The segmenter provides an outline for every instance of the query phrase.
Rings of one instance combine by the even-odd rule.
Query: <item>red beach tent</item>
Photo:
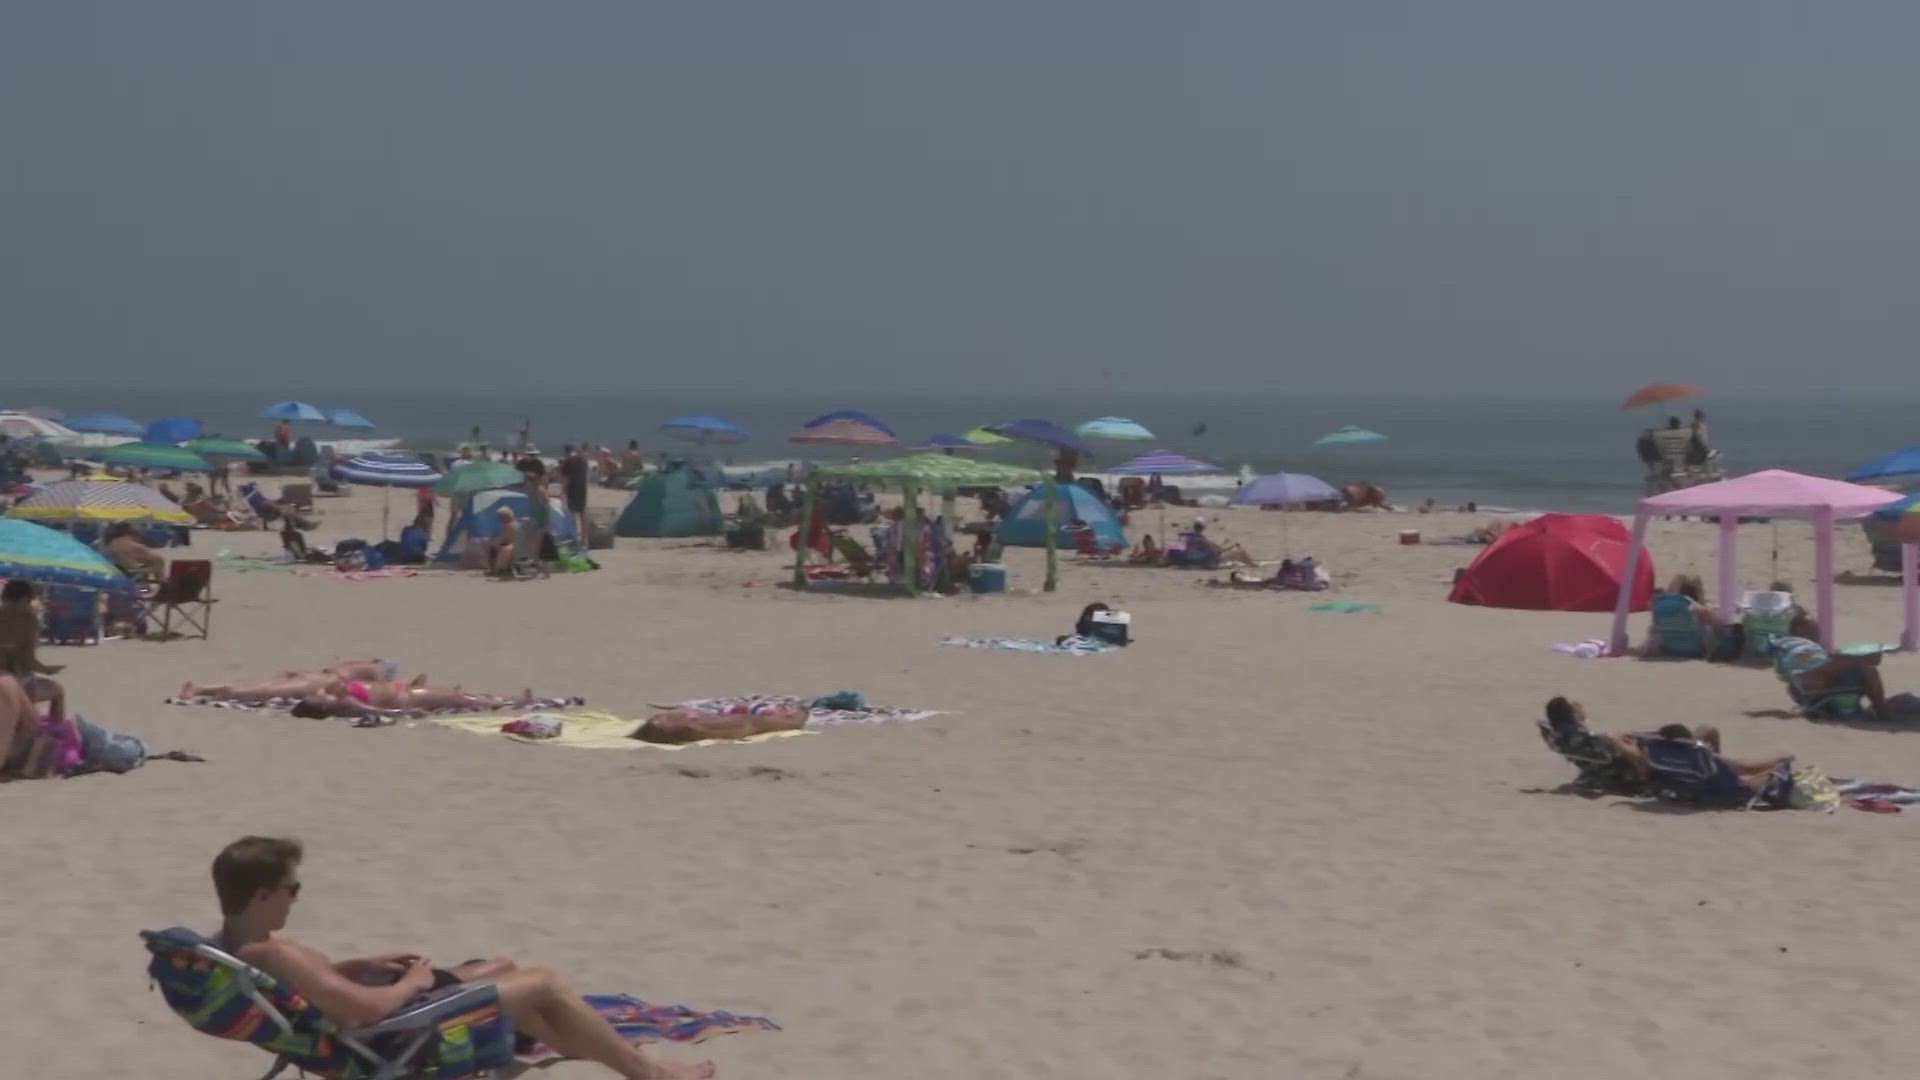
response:
[[[1631,536],[1625,525],[1610,516],[1586,514],[1548,514],[1506,530],[1458,577],[1449,598],[1454,603],[1514,609],[1573,611],[1612,611],[1619,595]],[[1642,611],[1649,607],[1654,575],[1650,557],[1638,560],[1631,597],[1631,610]]]

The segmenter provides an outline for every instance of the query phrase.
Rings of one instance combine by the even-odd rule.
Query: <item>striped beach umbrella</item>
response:
[[[31,492],[8,511],[8,517],[40,522],[152,522],[187,525],[194,523],[192,517],[156,491],[141,484],[112,480],[71,480],[56,482]]]
[[[790,437],[790,442],[812,444],[829,444],[867,446],[898,446],[900,441],[893,432],[878,420],[852,410],[844,410],[840,413],[816,418]]]
[[[1181,474],[1218,473],[1224,471],[1220,467],[1164,449],[1157,449],[1146,453],[1112,468],[1108,471],[1115,474]]]
[[[71,586],[120,592],[134,592],[136,583],[97,551],[65,533],[26,520],[0,519],[0,578],[26,580],[49,585]]]
[[[343,481],[371,486],[415,488],[431,487],[441,480],[443,474],[420,459],[407,454],[389,452],[360,455],[339,461],[331,468],[335,477]]]

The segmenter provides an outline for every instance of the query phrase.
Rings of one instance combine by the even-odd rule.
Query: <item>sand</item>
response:
[[[1058,594],[915,600],[788,594],[777,554],[732,554],[692,541],[622,541],[598,573],[508,584],[449,574],[369,581],[220,570],[212,639],[53,649],[79,712],[207,763],[156,762],[132,774],[0,785],[0,857],[9,916],[1,930],[0,1032],[10,1078],[244,1077],[267,1063],[257,1050],[192,1033],[146,987],[137,929],[217,922],[206,867],[219,846],[245,832],[296,834],[311,850],[291,933],[336,956],[414,948],[443,961],[502,954],[558,966],[585,988],[774,1016],[785,1028],[661,1054],[716,1059],[722,1077],[1438,1077],[1856,1075],[1895,1066],[1920,1049],[1902,1003],[1920,952],[1900,931],[1920,877],[1920,814],[1684,813],[1558,793],[1572,771],[1540,745],[1533,726],[1548,695],[1576,696],[1602,729],[1712,721],[1735,752],[1793,751],[1833,772],[1920,784],[1920,735],[1791,720],[1772,674],[1742,667],[1568,658],[1549,643],[1604,635],[1607,616],[1470,609],[1445,603],[1446,582],[1477,548],[1397,545],[1400,528],[1461,533],[1484,517],[1223,513],[1215,529],[1267,556],[1315,554],[1333,568],[1339,598],[1379,602],[1375,614],[1311,613],[1316,596],[1207,590],[1203,574],[1066,564]],[[813,694],[856,688],[877,702],[951,710],[931,720],[710,749],[594,751],[523,745],[419,723],[385,728],[161,704],[183,681],[243,677],[372,653],[475,689],[571,692],[637,720],[650,702],[755,691]],[[1096,598],[1133,612],[1137,644],[1123,653],[1074,658],[943,648],[943,635],[1054,636]],[[1812,549],[1804,526],[1781,525],[1744,527],[1743,584],[1808,579]],[[1897,637],[1898,589],[1841,585],[1841,638]],[[1674,522],[1654,530],[1657,570],[1713,573],[1713,529]],[[317,542],[378,531],[378,492],[327,501]],[[190,552],[273,550],[272,534],[201,535]],[[1891,688],[1920,688],[1920,664],[1898,656],[1885,664]],[[1014,587],[1038,587],[1037,555],[1013,557]],[[1839,565],[1866,569],[1865,542],[1847,529]],[[571,1062],[549,1076],[604,1075]]]

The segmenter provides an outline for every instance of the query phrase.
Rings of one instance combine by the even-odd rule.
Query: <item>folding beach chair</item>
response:
[[[1755,784],[1750,784],[1724,758],[1707,746],[1694,740],[1642,736],[1640,744],[1648,759],[1652,785],[1661,797],[1702,805],[1744,809],[1763,808],[1786,808],[1789,804],[1793,779],[1790,768],[1781,766]]]
[[[211,594],[211,578],[214,564],[209,560],[177,560],[169,565],[167,578],[148,599],[149,610],[159,623],[160,636],[164,637],[173,635],[173,621],[176,616],[202,639],[209,638],[212,606],[217,602]]]
[[[844,533],[836,532],[832,534],[832,551],[843,558],[851,575],[864,580],[879,572],[881,568],[880,560],[859,543],[857,539]]]
[[[50,644],[75,645],[97,645],[102,638],[103,606],[98,591],[72,586],[49,586],[44,589],[42,619],[42,640]]]
[[[461,984],[427,996],[377,1023],[361,1026],[341,1026],[268,974],[224,952],[190,929],[173,928],[139,934],[153,958],[147,969],[172,1010],[198,1031],[221,1038],[250,1043],[275,1053],[277,1060],[261,1080],[271,1080],[290,1066],[321,1077],[353,1077],[357,1080],[399,1080],[409,1076],[468,1077],[513,1063],[512,1024],[499,1005],[497,989],[492,983]]]

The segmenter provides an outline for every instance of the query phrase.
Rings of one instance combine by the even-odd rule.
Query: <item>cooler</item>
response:
[[[1109,610],[1094,612],[1091,617],[1091,637],[1112,645],[1121,646],[1129,645],[1130,613]]]
[[[1004,565],[989,563],[976,563],[969,568],[969,584],[972,591],[977,594],[996,593],[1004,593],[1006,586],[1006,571]]]

